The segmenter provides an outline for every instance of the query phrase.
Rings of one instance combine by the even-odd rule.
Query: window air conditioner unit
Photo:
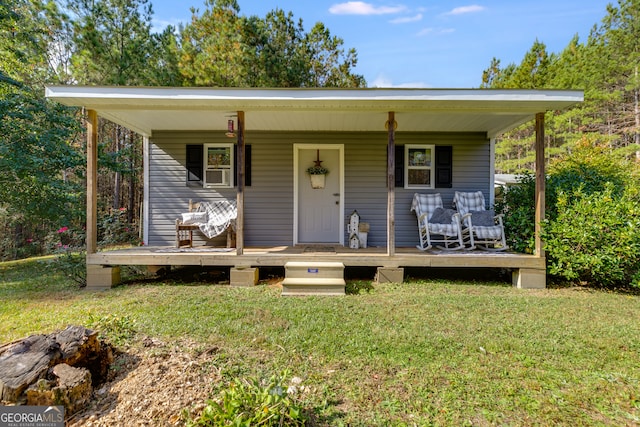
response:
[[[205,171],[205,181],[204,183],[205,187],[224,187],[229,186],[230,178],[230,169],[210,169]]]

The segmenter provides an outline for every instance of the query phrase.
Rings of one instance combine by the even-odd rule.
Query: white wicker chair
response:
[[[420,194],[416,193],[413,198],[411,210],[415,212],[417,218],[419,234],[419,243],[416,247],[421,250],[427,250],[432,248],[434,243],[444,244],[439,248],[450,250],[459,250],[465,247],[463,241],[460,222],[460,215],[452,210],[448,212],[444,209],[441,197],[439,193],[433,194]],[[439,222],[431,222],[434,217],[434,213],[442,218]],[[449,223],[446,219],[450,219]]]
[[[496,215],[492,211],[486,210],[484,197],[482,191],[472,192],[455,192],[453,203],[461,217],[462,233],[465,244],[469,243],[470,249],[477,247],[484,250],[501,251],[508,249],[505,237],[502,214]]]

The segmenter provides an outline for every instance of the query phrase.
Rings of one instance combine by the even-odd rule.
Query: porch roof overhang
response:
[[[245,111],[245,131],[384,131],[389,112],[394,111],[398,132],[483,132],[489,137],[494,137],[534,118],[536,113],[562,109],[583,101],[583,92],[574,90],[412,89],[284,89],[228,88],[109,87],[68,85],[46,87],[46,96],[65,105],[83,107],[96,111],[98,115],[148,137],[157,131],[187,131],[226,130],[228,119],[235,117],[237,111]]]

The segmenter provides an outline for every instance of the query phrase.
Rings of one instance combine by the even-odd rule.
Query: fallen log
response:
[[[70,326],[63,330],[46,335],[33,335],[21,340],[0,346],[0,403],[17,403],[57,405],[64,405],[68,415],[86,405],[92,392],[92,384],[96,386],[106,381],[109,367],[113,360],[112,346],[99,342],[97,332],[80,326]]]

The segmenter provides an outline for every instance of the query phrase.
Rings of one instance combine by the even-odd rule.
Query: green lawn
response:
[[[196,283],[182,284],[163,282],[128,284],[100,293],[81,291],[48,267],[49,260],[28,261],[0,264],[0,342],[5,342],[34,333],[48,332],[72,324],[83,324],[108,315],[132,323],[139,334],[155,336],[166,340],[188,338],[220,349],[211,359],[227,378],[266,378],[287,369],[311,390],[305,403],[321,425],[369,426],[374,425],[640,425],[640,296],[575,289],[517,290],[505,284],[415,280],[405,284],[375,285],[370,291],[344,297],[281,297],[278,288],[263,285],[252,288],[232,288],[221,285]]]

